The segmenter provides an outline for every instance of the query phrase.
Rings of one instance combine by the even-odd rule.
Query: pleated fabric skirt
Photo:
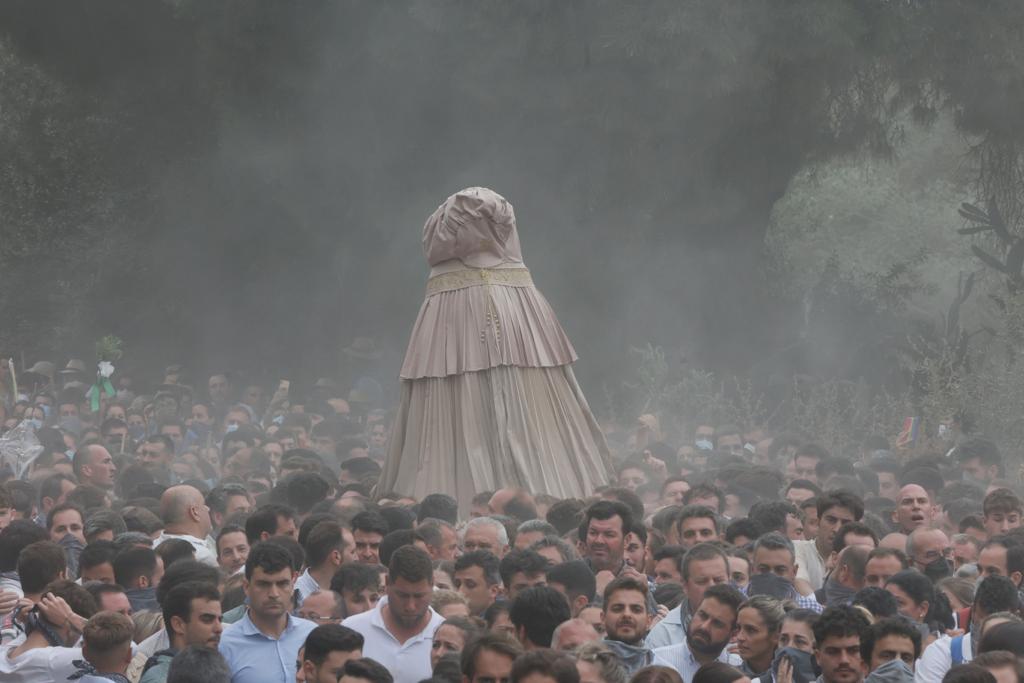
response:
[[[429,493],[447,493],[459,501],[460,509],[467,510],[474,494],[503,487],[521,487],[534,494],[547,493],[560,498],[587,496],[596,487],[607,483],[611,469],[610,458],[604,438],[569,365],[546,367],[520,367],[508,365],[454,375],[402,380],[401,399],[390,439],[388,456],[377,490],[378,496],[393,491],[421,499]]]

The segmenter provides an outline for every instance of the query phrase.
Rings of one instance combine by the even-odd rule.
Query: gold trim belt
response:
[[[525,268],[511,268],[507,269],[476,269],[455,271],[438,275],[430,278],[427,284],[427,296],[446,291],[450,291],[474,286],[499,285],[518,287],[526,287],[534,285],[529,270]]]

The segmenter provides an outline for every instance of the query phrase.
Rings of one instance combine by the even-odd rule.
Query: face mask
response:
[[[29,419],[25,420],[26,424],[30,425],[33,429],[33,430],[37,431],[42,428],[42,420],[33,418],[34,419]]]
[[[695,443],[696,448],[700,450],[713,450],[713,445],[711,441],[706,439],[697,439]]]
[[[201,438],[206,436],[210,431],[210,426],[204,423],[197,421],[193,421],[190,428],[191,430],[196,436]]]
[[[40,404],[39,407],[43,410],[44,414],[44,418],[48,419],[50,417],[51,409],[47,404]]]
[[[76,452],[72,449],[67,449],[64,454],[68,456],[68,458],[73,458],[75,453]]]
[[[923,570],[923,574],[935,582],[952,575],[952,569],[949,562],[944,558],[940,557],[926,565]]]
[[[137,424],[133,424],[128,427],[129,434],[133,440],[139,440],[145,436],[145,426]]]
[[[948,426],[944,424],[940,424],[938,428],[938,438],[942,440],[948,440],[950,437],[950,430]]]
[[[226,433],[230,433],[234,432],[238,430],[238,424],[236,423],[229,423],[226,428]]]

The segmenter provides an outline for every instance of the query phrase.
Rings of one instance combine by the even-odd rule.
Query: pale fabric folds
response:
[[[511,486],[561,497],[585,497],[607,482],[611,469],[608,448],[570,367],[577,355],[546,299],[535,286],[523,263],[513,209],[504,198],[487,188],[469,188],[449,197],[428,219],[423,231],[423,251],[432,269],[425,299],[415,322],[401,372],[401,397],[377,494],[394,491],[420,498],[433,492],[454,495],[465,512],[476,493]]]
[[[583,497],[591,494],[594,488],[607,483],[609,457],[603,436],[570,367],[532,368],[502,366],[479,372],[402,382],[402,395],[380,488],[382,492],[394,490],[420,499],[428,493],[442,492],[454,496],[464,507],[476,493],[506,486],[522,487],[534,493],[546,492],[557,497]]]
[[[402,379],[441,377],[507,365],[522,367],[551,367],[570,364],[576,360],[576,353],[546,299],[533,285],[525,269],[486,271],[457,271],[434,276],[428,284],[428,295],[421,308],[415,324],[400,375]],[[484,284],[485,277],[496,284]],[[436,290],[431,294],[431,282]]]

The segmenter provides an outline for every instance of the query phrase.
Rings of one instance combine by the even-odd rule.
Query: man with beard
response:
[[[690,621],[685,641],[678,644],[654,649],[654,664],[671,667],[679,673],[684,681],[691,681],[699,668],[703,665],[715,661],[721,661],[737,667],[742,663],[739,657],[726,651],[726,647],[737,631],[737,618],[739,609],[745,599],[738,590],[727,584],[713,585],[706,590]]]
[[[604,642],[620,659],[630,677],[640,668],[653,664],[653,654],[651,650],[643,645],[648,631],[650,618],[647,609],[648,585],[631,577],[621,577],[612,581],[606,588],[604,593],[602,617],[605,624],[606,637]]]
[[[814,654],[822,673],[818,681],[822,683],[861,683],[864,676],[864,670],[861,652],[861,637],[870,629],[870,624],[861,611],[856,608],[847,605],[827,608],[813,627],[816,644]]]
[[[244,588],[248,603],[248,611],[240,620],[224,629],[218,648],[230,668],[233,683],[289,683],[294,680],[296,658],[308,635],[317,626],[313,622],[290,616],[296,575],[292,556],[284,547],[272,542],[261,542],[253,546],[246,561]]]
[[[690,620],[695,608],[703,599],[706,591],[713,585],[724,584],[729,581],[728,558],[716,544],[704,543],[695,546],[687,552],[682,561],[681,571],[683,580],[684,598],[678,606],[670,611],[650,632],[646,640],[646,646],[655,649],[677,644],[683,642],[686,637]]]
[[[394,674],[395,683],[415,683],[431,676],[430,657],[434,633],[445,619],[431,609],[433,567],[429,555],[422,549],[408,545],[399,547],[390,558],[386,590],[386,600],[381,600],[373,609],[348,618],[342,624],[362,634],[365,640],[362,654],[379,662]]]

